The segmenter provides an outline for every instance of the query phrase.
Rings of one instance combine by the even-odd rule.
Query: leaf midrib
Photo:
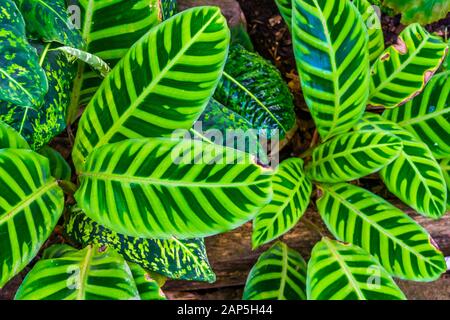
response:
[[[410,119],[399,122],[398,123],[400,126],[405,127],[403,126],[413,125],[420,122],[439,117],[447,113],[450,113],[450,107],[448,108],[443,108],[443,109],[436,112],[433,112],[428,114],[410,118]]]
[[[87,284],[88,272],[87,272],[91,262],[93,254],[93,248],[92,246],[88,246],[86,255],[83,261],[80,263],[82,267],[80,271],[80,273],[79,280],[80,278],[79,286],[80,286],[78,291],[77,294],[76,300],[85,300],[85,293]]]

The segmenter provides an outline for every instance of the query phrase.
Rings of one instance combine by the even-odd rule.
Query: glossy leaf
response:
[[[102,77],[106,77],[111,70],[108,64],[98,57],[88,52],[84,51],[72,47],[65,46],[59,47],[56,49],[62,51],[67,54],[69,62],[78,59],[87,64],[93,69],[99,73]]]
[[[447,46],[438,36],[434,36],[430,34],[418,24],[413,24],[408,27],[399,35],[397,44],[388,48],[375,63],[372,68],[369,103],[373,106],[383,106],[387,108],[391,108],[399,106],[407,102],[419,94],[424,88],[427,83],[438,69],[446,55],[448,50]]]
[[[5,123],[0,121],[0,149],[12,148],[13,149],[28,149],[30,148],[28,144],[24,138],[14,129]]]
[[[261,209],[256,216],[253,223],[252,243],[254,248],[256,248],[271,241],[287,232],[296,225],[305,212],[309,204],[312,190],[312,185],[309,179],[305,175],[303,167],[303,160],[296,158],[291,158],[281,163],[272,178],[273,192],[273,196],[271,202]]]
[[[404,202],[426,217],[435,218],[441,217],[445,212],[446,197],[445,188],[445,183],[442,172],[438,164],[428,147],[423,143],[419,141],[410,133],[396,124],[378,115],[367,113],[356,127],[360,130],[381,130],[395,135],[402,140],[403,148],[398,157],[384,168],[380,171],[380,175],[389,190]]]
[[[72,176],[71,168],[67,162],[59,152],[48,146],[46,146],[39,150],[40,154],[48,159],[50,165],[51,175],[58,180],[65,180],[70,181]]]
[[[290,31],[292,30],[292,0],[275,0],[275,2],[280,12],[280,13],[284,20]]]
[[[402,18],[401,23],[406,24],[417,22],[426,25],[439,20],[445,18],[447,14],[450,10],[450,2],[447,0],[385,0],[383,4],[393,9],[397,13],[402,13]]]
[[[61,44],[77,48],[82,48],[84,44],[80,32],[72,22],[66,9],[66,5],[65,0],[16,0],[26,22],[26,30],[32,35],[37,37],[41,40],[48,42],[57,42]]]
[[[209,264],[203,239],[198,239],[179,240],[173,237],[170,239],[165,240],[138,238],[129,237],[115,232],[97,223],[88,217],[78,208],[74,208],[71,213],[64,227],[65,234],[73,241],[80,245],[85,246],[92,244],[100,246],[107,246],[112,248],[117,251],[127,260],[135,263],[147,270],[157,272],[173,279],[214,282],[215,276]]]
[[[50,168],[46,159],[30,150],[8,149],[1,149],[0,154],[0,269],[0,288],[27,265],[37,254],[40,248],[51,234],[64,208],[64,196],[55,179],[50,176]]]
[[[285,244],[281,242],[277,243],[261,255],[256,263],[250,271],[244,290],[243,297],[244,300],[306,300],[306,263],[300,254],[296,251],[290,248]]]
[[[272,193],[271,170],[257,165],[253,157],[245,153],[209,143],[192,140],[173,140],[160,138],[129,140],[104,146],[91,153],[84,170],[79,174],[81,185],[75,196],[79,205],[90,218],[115,231],[129,236],[165,239],[175,236],[182,239],[208,236],[231,230],[252,219],[262,206],[269,202]]]
[[[328,228],[337,239],[354,244],[361,247],[374,256],[387,271],[392,275],[403,279],[419,281],[431,281],[439,278],[442,273],[446,271],[446,264],[443,255],[436,247],[429,234],[409,216],[380,197],[362,188],[348,184],[342,183],[331,185],[323,185],[319,188],[323,194],[317,201],[317,207]]]
[[[25,22],[15,3],[11,0],[1,0],[0,3],[0,75],[0,100],[26,107],[34,108],[38,108],[42,102],[45,94],[48,89],[47,79],[44,72],[39,64],[39,60],[35,49],[28,43],[25,32]]]
[[[398,157],[402,149],[402,143],[400,139],[395,136],[388,133],[375,131],[359,132],[358,131],[340,135],[322,144],[315,148],[312,154],[312,159],[307,168],[307,173],[310,178],[315,181],[331,183],[348,181],[358,179],[378,171]]]
[[[15,300],[139,300],[139,293],[129,267],[123,258],[111,249],[88,246],[82,250],[78,251],[69,250],[58,257],[39,260],[26,276],[15,296]]]
[[[406,297],[384,268],[379,265],[376,259],[371,256],[365,251],[357,246],[349,244],[343,244],[336,241],[323,238],[313,249],[310,260],[308,264],[307,287],[308,299],[313,300],[406,300]]]
[[[410,132],[418,139],[426,143],[436,158],[442,158],[450,156],[450,71],[438,74],[433,77],[425,88],[424,92],[400,108],[387,110],[383,113],[383,117],[396,123]]]
[[[168,18],[174,13],[176,6],[176,0],[123,0],[105,1],[83,0],[68,0],[74,5],[78,5],[81,10],[81,27],[82,37],[86,44],[85,51],[97,56],[113,68],[135,43],[151,29],[162,21]],[[102,79],[96,71],[92,70],[83,63],[79,63],[77,77],[71,93],[71,105],[68,111],[67,120],[71,123],[76,120],[79,112],[79,106],[88,104],[102,83]]]
[[[43,62],[43,67],[49,82],[49,90],[45,97],[43,105],[37,110],[30,108],[24,108],[4,102],[0,102],[0,120],[8,124],[18,131],[28,142],[33,150],[38,150],[49,142],[57,135],[61,133],[65,128],[66,123],[65,119],[66,109],[70,100],[69,96],[73,78],[75,74],[74,66],[68,62],[64,54],[57,51],[49,51],[50,43],[45,46],[38,43],[34,43],[39,52],[40,58]]]
[[[255,53],[249,52],[239,45],[234,45],[230,50],[224,73],[214,95],[215,99],[231,110],[237,113],[249,121],[255,129],[259,129],[264,137],[270,138],[272,134],[271,130],[279,130],[279,136],[281,140],[294,127],[296,123],[294,109],[293,98],[288,87],[282,78],[280,72],[272,64]]]
[[[337,1],[315,0],[294,0],[293,35],[294,50],[304,96],[319,133],[324,141],[335,135],[348,131],[361,117],[365,109],[368,95],[369,73],[368,35],[361,16],[354,5],[348,0]]]
[[[175,129],[190,129],[203,111],[211,96],[218,82],[225,62],[229,40],[229,33],[225,19],[218,8],[210,7],[197,7],[183,12],[154,28],[137,42],[107,77],[93,99],[87,107],[80,121],[73,152],[73,158],[77,171],[81,169],[87,157],[94,149],[106,144],[132,138],[170,136]],[[178,33],[181,37],[172,37]],[[172,39],[169,43],[166,39]]]
[[[166,300],[165,295],[159,286],[156,280],[152,278],[152,275],[137,264],[127,262],[128,266],[129,266],[141,300]]]

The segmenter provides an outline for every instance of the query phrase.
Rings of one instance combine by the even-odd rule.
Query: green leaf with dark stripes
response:
[[[447,210],[450,210],[450,158],[445,158],[447,159],[443,159],[440,163],[440,165],[442,169],[446,183],[447,187]]]
[[[317,207],[328,228],[337,239],[357,245],[372,254],[391,275],[404,279],[419,281],[430,281],[435,280],[446,271],[446,264],[443,256],[428,233],[409,216],[380,197],[366,190],[356,186],[344,183],[332,185],[321,185],[320,189],[323,194],[317,201]]]
[[[86,51],[100,58],[113,68],[135,43],[151,29],[162,21],[168,18],[175,12],[176,0],[120,0],[108,1],[82,0],[69,0],[70,4],[77,5],[81,10],[81,27],[82,37],[86,44]],[[71,93],[71,104],[68,110],[67,121],[71,123],[76,120],[79,113],[79,106],[88,104],[102,83],[102,79],[97,72],[88,68],[86,64],[79,62],[77,77]]]
[[[284,20],[290,31],[292,30],[292,0],[275,0],[275,2],[280,12],[280,13]]]
[[[447,0],[384,0],[384,5],[393,9],[397,13],[402,13],[402,18],[401,22],[406,25],[414,22],[418,22],[424,25],[432,23],[445,18],[450,10],[450,2]]]
[[[44,72],[39,64],[39,60],[35,49],[28,43],[25,32],[25,23],[23,18],[15,3],[11,0],[1,0],[0,5],[0,55],[1,59],[0,64],[0,100],[26,107],[33,108],[38,108],[42,101],[48,89],[47,79]]]
[[[0,149],[5,149],[9,148],[18,149],[30,149],[30,148],[28,144],[24,138],[14,129],[5,123],[0,121]]]
[[[251,270],[248,276],[243,295],[243,300],[306,300],[306,263],[300,254],[296,251],[290,248],[282,242],[278,242],[261,255],[256,263]]]
[[[369,57],[371,65],[380,57],[383,52],[385,47],[383,31],[381,24],[380,18],[376,9],[368,0],[351,0],[361,14],[368,31],[369,37]]]
[[[83,171],[79,173],[81,185],[75,196],[79,205],[88,216],[103,225],[115,231],[129,236],[155,238],[159,239],[177,237],[182,239],[209,236],[231,230],[254,218],[259,209],[269,202],[272,195],[271,170],[256,164],[254,157],[237,150],[195,140],[175,140],[163,138],[129,140],[103,146],[91,154]]]
[[[306,176],[303,169],[303,160],[296,158],[291,158],[281,163],[272,178],[273,194],[272,201],[260,210],[254,220],[253,224],[252,243],[254,249],[271,241],[287,232],[296,225],[308,207],[312,190],[312,185],[310,181]]]
[[[319,0],[293,0],[293,35],[294,49],[304,97],[314,120],[319,133],[324,141],[335,135],[348,131],[361,117],[365,109],[367,101],[370,75],[369,70],[369,53],[367,29],[361,16],[350,0],[335,1]]]
[[[69,217],[65,224],[64,229],[65,234],[73,241],[80,245],[85,246],[92,244],[111,247],[117,251],[127,260],[135,263],[147,270],[159,273],[173,279],[214,282],[215,280],[215,275],[209,264],[203,239],[199,238],[195,239],[179,240],[173,237],[166,240],[138,238],[129,237],[115,232],[97,223],[88,217],[78,208],[73,208]]]
[[[50,165],[51,175],[58,180],[65,180],[70,181],[72,176],[72,172],[70,166],[60,153],[54,149],[48,146],[44,146],[43,148],[39,150],[39,153],[48,159]]]
[[[152,278],[152,275],[137,264],[128,262],[128,266],[129,266],[135,282],[141,300],[166,300],[165,294],[163,292],[155,279]]]
[[[87,157],[94,149],[106,144],[132,138],[169,136],[177,129],[190,129],[203,111],[217,85],[225,63],[229,41],[229,32],[225,19],[216,7],[197,7],[181,13],[166,21],[154,28],[137,42],[107,77],[93,99],[87,107],[80,121],[73,152],[73,158],[77,171],[81,169]],[[172,37],[176,33],[180,37]]]
[[[63,51],[67,56],[68,60],[72,62],[73,61],[78,59],[87,64],[94,70],[100,74],[104,79],[111,70],[110,66],[104,61],[100,58],[88,52],[83,51],[72,47],[64,46],[62,47],[58,47],[57,50]]]
[[[427,83],[438,69],[446,55],[448,49],[446,44],[442,41],[440,37],[431,35],[422,27],[418,24],[413,24],[409,26],[399,35],[397,44],[389,47],[373,65],[371,78],[369,104],[373,106],[383,106],[387,108],[392,108],[402,105],[416,96],[422,91]]]
[[[321,182],[331,183],[348,181],[358,179],[380,170],[399,156],[402,149],[402,143],[400,139],[394,135],[385,132],[377,131],[359,131],[342,134],[315,148],[312,154],[312,160],[306,168],[308,176],[313,180]]]
[[[0,102],[0,120],[5,122],[18,131],[28,142],[33,150],[38,150],[49,142],[57,135],[61,133],[65,128],[66,121],[65,120],[66,109],[70,99],[69,94],[73,78],[75,74],[74,66],[68,62],[65,56],[62,52],[54,51],[49,51],[51,44],[43,45],[39,43],[32,43],[38,50],[42,64],[49,82],[49,90],[45,97],[43,105],[37,110],[30,108],[24,108],[4,102]]]
[[[72,22],[67,11],[65,0],[16,0],[16,2],[23,15],[26,22],[26,28],[29,33],[37,38],[46,42],[57,42],[61,44],[77,48],[82,48],[84,45],[80,32]]]
[[[450,156],[450,71],[438,74],[433,77],[420,95],[400,108],[391,109],[387,110],[383,113],[383,117],[396,123],[410,132],[418,139],[426,143],[432,152],[435,158],[442,158]]]
[[[43,157],[30,150],[8,149],[1,149],[0,154],[0,251],[0,288],[27,265],[36,255],[40,248],[50,235],[63,211],[64,205],[64,196],[55,179],[51,177],[48,161]]]
[[[282,140],[287,133],[295,127],[296,123],[293,100],[292,95],[289,90],[279,71],[272,64],[255,53],[249,52],[239,45],[236,45],[231,48],[223,76],[214,94],[214,98],[228,108],[237,113],[249,121],[255,129],[261,130],[261,134],[265,137],[270,138],[272,134],[271,130],[279,130],[279,136]]]
[[[445,190],[445,183],[443,175],[438,163],[427,146],[423,142],[419,141],[410,133],[398,125],[375,114],[367,113],[356,127],[358,130],[373,130],[384,131],[395,135],[402,140],[403,148],[398,157],[380,171],[380,175],[389,190],[404,202],[426,217],[434,218],[438,218],[445,214],[446,195]]]
[[[16,300],[140,300],[139,293],[128,265],[120,255],[111,249],[88,246],[82,250],[78,251],[68,250],[58,257],[40,260],[27,275],[18,290],[15,297]]]
[[[323,238],[320,242],[315,245],[312,251],[311,258],[308,264],[307,285],[307,294],[309,300],[406,300],[406,297],[387,272],[374,258],[361,248],[357,246],[349,244],[343,244],[333,240]]]

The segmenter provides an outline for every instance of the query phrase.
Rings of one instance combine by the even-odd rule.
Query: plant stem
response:
[[[78,186],[70,181],[64,180],[59,180],[58,182],[60,187],[61,187],[66,194],[73,196],[76,191],[77,191],[78,187]]]

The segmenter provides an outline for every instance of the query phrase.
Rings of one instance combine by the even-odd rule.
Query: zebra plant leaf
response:
[[[224,18],[217,7],[198,7],[185,11],[164,22],[151,30],[135,44],[107,77],[85,111],[80,121],[73,152],[73,158],[77,171],[81,169],[87,157],[94,149],[106,144],[132,138],[169,136],[177,129],[190,129],[201,114],[213,93],[221,75],[226,58],[229,41],[229,31]],[[181,37],[172,37],[176,33]]]
[[[0,288],[27,265],[37,254],[40,248],[51,234],[64,208],[64,196],[55,179],[50,176],[50,168],[46,159],[30,150],[8,149],[0,149],[0,156],[0,269]]]
[[[309,177],[313,180],[320,182],[333,183],[354,180],[358,179],[378,171],[398,157],[402,149],[402,141],[394,135],[385,132],[377,131],[357,131],[340,135],[318,146],[312,153],[312,160],[306,169]]]
[[[371,78],[369,104],[376,107],[381,106],[388,108],[397,107],[407,102],[419,94],[440,66],[444,59],[448,50],[447,45],[442,41],[440,37],[431,35],[422,27],[418,24],[413,24],[409,26],[398,36],[398,43],[388,48],[373,65]]]
[[[336,241],[324,238],[313,248],[310,260],[308,264],[307,285],[307,294],[309,300],[406,300],[406,297],[387,272],[377,261],[365,251],[357,246],[349,244],[343,244]]]
[[[249,273],[244,290],[243,297],[244,300],[306,300],[306,263],[300,254],[296,251],[290,248],[282,242],[278,242],[261,255],[258,260]]]
[[[284,20],[290,31],[292,30],[292,0],[275,0],[275,2],[280,12],[280,13]]]
[[[317,201],[317,205],[319,212],[331,233],[339,240],[351,243],[364,249],[375,257],[389,274],[403,279],[419,281],[431,281],[439,278],[442,273],[446,271],[446,264],[443,255],[435,246],[434,242],[426,231],[411,218],[385,200],[362,188],[344,183],[330,185],[321,185],[320,189],[323,194]]]
[[[369,78],[369,52],[367,31],[362,18],[355,6],[348,0],[337,1],[317,0],[293,0],[293,36],[294,50],[304,96],[319,133],[324,141],[335,135],[348,131],[361,117],[365,109],[368,96]]]
[[[166,240],[138,238],[129,237],[115,232],[97,223],[88,217],[78,208],[73,208],[69,217],[64,226],[64,232],[71,240],[80,245],[85,246],[92,244],[100,246],[108,246],[120,253],[126,260],[137,264],[147,270],[159,273],[173,279],[211,282],[215,281],[215,275],[209,264],[203,239],[198,238],[185,240],[179,240],[173,237]]]
[[[61,44],[77,48],[82,48],[84,45],[80,32],[71,21],[67,12],[65,0],[16,0],[26,22],[26,30],[32,35],[46,42],[57,42]]]
[[[29,145],[28,144],[24,138],[14,129],[5,123],[0,121],[0,149],[5,149],[9,148],[16,149],[30,149]]]
[[[68,60],[71,61],[78,59],[87,64],[93,69],[99,73],[104,79],[111,70],[111,69],[107,63],[100,58],[88,52],[84,51],[72,47],[64,46],[63,47],[59,47],[56,49],[62,51],[67,54]]]
[[[32,43],[38,50],[42,64],[44,70],[49,82],[49,90],[44,99],[44,102],[38,110],[31,108],[25,108],[4,102],[0,102],[0,120],[8,124],[18,131],[27,141],[33,150],[38,150],[51,141],[54,137],[62,132],[66,126],[65,115],[70,99],[69,93],[72,85],[72,81],[75,74],[74,66],[68,61],[63,53],[56,51],[50,51],[51,44],[43,45],[39,43]]]
[[[164,239],[175,237],[183,239],[208,236],[231,230],[252,219],[261,207],[268,203],[272,195],[271,170],[256,164],[254,157],[242,152],[214,144],[193,140],[180,140],[160,138],[130,140],[103,146],[90,155],[84,170],[78,173],[81,185],[74,197],[87,216],[115,231],[129,236]]]
[[[432,23],[441,19],[445,18],[447,14],[450,10],[450,2],[446,0],[385,0],[383,4],[393,9],[397,13],[402,13],[402,18],[401,22],[406,25],[411,23],[418,22],[424,25]]]
[[[296,124],[293,99],[288,87],[282,78],[280,72],[272,64],[261,57],[257,54],[248,51],[238,44],[231,47],[224,73],[214,95],[214,98],[228,108],[237,113],[249,121],[255,129],[262,130],[262,135],[271,138],[272,134],[271,130],[278,130],[280,139],[283,139],[285,136]]]
[[[50,166],[51,174],[55,179],[60,180],[65,180],[70,181],[72,176],[72,171],[70,166],[60,153],[54,149],[48,146],[44,146],[43,148],[38,151],[38,153],[47,158],[49,162]]]
[[[81,10],[81,29],[82,37],[86,44],[85,51],[97,56],[113,68],[132,46],[152,28],[171,16],[174,12],[176,0],[121,0],[109,1],[77,0],[68,0],[73,4],[78,6]],[[71,105],[68,110],[67,121],[71,123],[76,120],[79,112],[79,106],[88,104],[102,83],[102,79],[95,70],[90,70],[85,63],[79,63],[77,75],[71,94]]]
[[[442,169],[446,183],[447,187],[447,210],[450,210],[450,156],[449,158],[443,159],[440,163],[440,165]]]
[[[383,113],[383,117],[396,123],[410,132],[418,139],[426,143],[432,152],[435,158],[444,158],[450,156],[450,71],[438,74],[433,77],[420,95],[400,108],[391,109],[387,110]]]
[[[358,130],[381,130],[395,135],[402,140],[403,148],[398,157],[380,171],[380,175],[388,189],[392,193],[424,216],[436,219],[441,217],[445,212],[445,207],[447,196],[445,190],[445,181],[441,170],[438,163],[427,146],[422,142],[418,141],[413,135],[398,125],[375,114],[367,113],[356,127]]]
[[[158,284],[156,280],[152,278],[152,275],[137,264],[133,263],[127,262],[128,266],[129,266],[141,300],[165,300],[167,299],[165,295]]]
[[[305,174],[303,167],[303,160],[296,158],[291,158],[281,163],[272,178],[273,190],[274,194],[271,202],[261,209],[256,216],[253,223],[253,229],[252,238],[253,248],[256,248],[275,239],[288,231],[296,225],[308,207],[312,190],[312,184]]]
[[[122,257],[111,249],[89,246],[79,251],[68,250],[58,257],[39,260],[27,275],[18,290],[15,297],[16,300],[140,300],[139,293],[133,278],[130,268]]]
[[[48,83],[44,72],[39,64],[39,60],[35,49],[28,43],[25,32],[25,23],[23,18],[15,3],[11,0],[2,0],[0,3],[0,32],[0,100],[15,104],[23,107],[38,108],[42,102],[45,95],[48,89]]]
[[[384,50],[385,45],[384,41],[384,37],[382,28],[380,18],[377,11],[373,5],[367,0],[351,0],[361,14],[369,35],[369,57],[371,65],[380,57]]]

